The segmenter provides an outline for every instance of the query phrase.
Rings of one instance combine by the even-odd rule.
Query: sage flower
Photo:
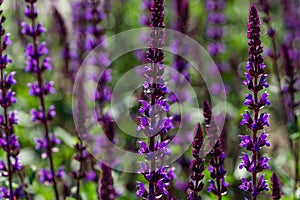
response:
[[[260,29],[260,19],[255,5],[251,5],[248,26],[248,39],[249,51],[248,49],[249,57],[246,68],[247,70],[245,84],[252,93],[246,95],[245,104],[252,112],[246,111],[240,124],[246,126],[252,133],[252,135],[241,135],[241,140],[240,147],[245,147],[251,154],[244,153],[241,157],[242,161],[239,167],[240,169],[245,168],[248,172],[252,174],[252,180],[250,181],[242,177],[242,185],[239,187],[252,195],[252,199],[256,200],[258,195],[265,191],[269,190],[268,186],[264,178],[264,175],[260,173],[267,169],[271,169],[268,163],[269,158],[261,156],[260,150],[265,146],[270,146],[270,143],[266,140],[268,135],[264,129],[265,127],[269,127],[270,125],[268,121],[269,115],[268,113],[261,112],[262,108],[270,104],[268,97],[268,93],[264,92],[261,95],[261,91],[269,86],[266,79],[267,76],[264,72],[265,68],[264,59],[262,56],[263,49],[260,38],[261,34]]]

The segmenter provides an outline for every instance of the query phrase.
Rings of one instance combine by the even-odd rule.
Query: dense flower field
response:
[[[85,199],[122,200],[142,199],[149,200],[252,199],[295,200],[300,198],[300,120],[298,120],[300,100],[300,0],[202,0],[59,0],[45,1],[39,0],[0,0],[0,199],[19,200]]]

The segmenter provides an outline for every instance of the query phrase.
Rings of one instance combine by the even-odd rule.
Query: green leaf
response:
[[[290,135],[291,140],[296,140],[300,138],[300,132],[295,132],[291,134]]]
[[[30,185],[32,185],[33,182],[36,176],[36,169],[33,167],[32,166],[29,170],[28,175],[28,180]]]
[[[67,197],[66,200],[75,200],[75,198],[69,197]]]
[[[66,130],[59,127],[55,127],[54,131],[57,136],[62,140],[64,144],[66,144],[71,147],[73,148],[73,147],[76,143],[77,142],[75,137],[73,137],[71,133],[67,132]]]

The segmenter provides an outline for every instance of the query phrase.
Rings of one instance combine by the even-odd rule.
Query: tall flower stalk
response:
[[[269,55],[272,60],[272,65],[273,63],[274,70],[276,77],[277,83],[280,90],[281,86],[281,79],[279,71],[278,60],[280,56],[280,55],[276,39],[276,31],[272,26],[271,21],[272,23],[272,18],[270,14],[270,9],[271,5],[269,0],[259,0],[258,2],[259,6],[264,14],[266,15],[262,18],[267,27],[267,33],[270,38],[272,46],[271,45],[271,49]],[[282,99],[282,93],[280,93],[281,101]]]
[[[75,42],[75,50],[73,54],[74,60],[73,74],[71,78],[74,81],[77,72],[81,63],[83,62],[85,55],[95,48],[104,41],[105,31],[101,24],[105,16],[102,6],[104,2],[100,0],[93,0],[86,2],[81,0],[73,3],[74,10],[73,17],[73,22],[75,34],[74,40]],[[77,146],[78,152],[75,158],[80,158],[82,154],[86,157],[79,160],[80,164],[79,170],[77,173],[77,187],[76,198],[79,199],[80,191],[80,183],[82,178],[85,177],[91,181],[98,182],[98,173],[95,168],[96,161],[92,155],[88,156],[85,147],[81,138],[91,139],[85,124],[85,119],[84,112],[86,105],[81,99],[76,108],[76,112],[78,113],[80,124],[79,128],[81,129],[80,133],[86,133],[86,135],[78,135],[79,143]],[[114,134],[113,123],[112,119],[108,113],[104,112],[106,103],[110,101],[111,91],[107,84],[111,81],[111,70],[105,70],[101,77],[91,77],[94,81],[99,81],[95,97],[96,105],[97,123],[99,122],[103,129],[105,134],[109,141],[113,142]],[[98,163],[102,171],[101,181],[99,181],[98,194],[99,198],[109,200],[114,199],[115,192],[113,186],[112,169],[104,164]],[[89,63],[95,65],[95,67],[101,67],[106,66],[109,61],[105,54],[94,56],[89,58]],[[90,161],[92,171],[87,172],[83,172],[84,162]],[[81,95],[83,88],[78,88],[77,95]],[[103,141],[102,135],[100,138],[95,138],[98,140]],[[109,155],[109,148],[105,153]],[[82,81],[85,79],[82,78],[76,81]]]
[[[69,72],[71,81],[74,83],[76,78],[76,75],[84,58],[86,51],[86,47],[87,21],[86,17],[87,5],[86,1],[78,0],[72,2],[72,19],[73,31],[71,47],[74,46],[70,50],[70,56],[71,60]],[[86,125],[86,117],[85,113],[86,107],[86,102],[82,99],[79,98],[80,102],[76,102],[76,106],[74,111],[76,114],[78,124],[77,125],[77,130],[76,134],[78,141],[75,145],[76,155],[75,153],[74,159],[78,161],[79,167],[77,171],[72,171],[70,176],[76,180],[76,189],[75,198],[78,200],[80,199],[80,192],[82,181],[87,175],[84,170],[84,163],[88,163],[90,157],[85,145],[84,144],[81,137],[87,137],[88,133]],[[80,77],[76,80],[81,83],[78,88],[75,94],[77,97],[84,92],[83,83],[84,77]],[[98,179],[94,177],[97,174],[95,173],[91,180]],[[85,134],[80,137],[79,133]]]
[[[174,20],[174,24],[173,26],[174,30],[175,30],[183,34],[188,34],[188,30],[189,12],[189,1],[187,0],[174,0],[174,5],[176,12],[176,20]],[[188,62],[180,56],[179,55],[175,55],[172,67],[175,69],[177,74],[172,75],[172,79],[170,80],[174,82],[173,84],[178,86],[179,87],[183,85],[184,85],[183,81],[190,81],[190,79],[188,71],[190,66]],[[178,94],[174,94],[169,98],[173,101],[171,102],[179,101],[180,98],[182,102],[183,100],[187,100],[188,98],[185,91],[180,88],[177,88],[178,92]],[[178,54],[183,54],[183,52],[187,51],[187,49],[182,42],[183,41],[177,40],[175,39],[172,44],[172,48],[176,49],[177,52],[178,50]]]
[[[200,194],[199,193],[204,187],[204,182],[203,184],[202,180],[204,177],[203,172],[205,169],[204,163],[205,159],[200,157],[200,153],[202,146],[204,142],[204,134],[200,123],[199,123],[195,125],[194,132],[194,137],[192,145],[193,145],[193,149],[192,153],[193,157],[193,160],[190,167],[192,172],[190,180],[188,183],[188,193],[187,200],[200,200],[201,198]]]
[[[295,61],[295,56],[296,58],[295,51],[290,46],[286,45],[282,44],[284,45],[281,45],[281,51],[283,63],[283,66],[286,77],[286,86],[283,88],[286,105],[286,113],[287,125],[290,136],[291,135],[295,133],[298,133],[299,129],[298,124],[298,117],[296,111],[297,106],[296,97],[297,88],[296,84],[299,79],[299,77],[297,74],[296,70],[297,64]],[[299,177],[299,171],[298,167],[299,163],[299,154],[298,150],[299,146],[298,141],[299,139],[294,140],[296,141],[291,140],[292,144],[292,151],[295,161],[295,178],[294,189],[296,190],[297,186],[300,182]]]
[[[207,38],[211,41],[210,42],[207,48],[210,54],[217,63],[218,68],[221,72],[225,72],[226,71],[228,66],[226,64],[222,64],[220,61],[220,55],[224,53],[226,49],[225,50],[226,47],[223,41],[222,41],[224,37],[225,33],[224,26],[227,20],[226,15],[225,17],[224,10],[226,5],[226,1],[222,0],[207,0],[206,3],[206,8],[208,11],[207,23],[208,25],[206,33]]]
[[[51,5],[55,23],[55,26],[54,26],[57,30],[59,36],[59,40],[60,44],[62,47],[61,56],[63,60],[62,74],[63,78],[67,78],[67,79],[71,76],[70,71],[70,50],[69,33],[67,29],[67,25],[65,20],[60,12],[54,4]],[[61,87],[66,89],[65,84],[61,86]]]
[[[261,34],[260,29],[260,19],[255,5],[251,5],[250,10],[248,26],[248,31],[249,59],[246,68],[247,70],[245,84],[252,93],[248,94],[247,93],[244,105],[249,107],[247,108],[253,112],[246,111],[240,124],[246,126],[252,133],[252,135],[241,135],[241,140],[240,147],[245,147],[251,154],[244,153],[242,157],[242,161],[240,165],[240,169],[245,168],[252,176],[252,180],[248,181],[246,178],[242,178],[242,185],[239,187],[252,195],[252,200],[256,200],[258,195],[265,191],[269,190],[267,183],[264,179],[264,175],[259,173],[266,169],[270,169],[268,162],[269,158],[261,156],[260,149],[265,146],[270,146],[270,144],[267,140],[268,135],[264,130],[265,126],[270,126],[268,120],[269,114],[260,112],[263,107],[271,104],[268,98],[268,94],[265,92],[260,95],[261,90],[269,86],[266,80],[267,75],[264,72],[265,67],[264,63],[264,59],[261,54],[263,51],[260,38]]]
[[[288,128],[290,143],[292,147],[292,151],[294,158],[294,167],[295,171],[294,174],[295,178],[294,187],[295,192],[300,183],[300,170],[299,172],[300,156],[299,151],[300,141],[299,137],[293,140],[293,135],[298,133],[299,129],[298,124],[298,118],[296,114],[296,110],[300,106],[299,102],[296,102],[296,95],[299,90],[296,85],[298,79],[299,79],[298,75],[300,68],[300,54],[299,49],[297,46],[300,40],[300,33],[299,28],[300,24],[299,19],[300,15],[299,11],[300,5],[298,1],[294,0],[281,0],[283,10],[284,24],[286,29],[284,41],[281,47],[282,58],[283,62],[283,67],[286,78],[285,84],[282,90],[284,100],[285,104],[284,106],[286,117],[286,124]]]
[[[111,75],[111,70],[106,69],[100,78],[95,96],[97,120],[103,128],[105,137],[111,142],[114,143],[114,123],[111,116],[109,112],[105,112],[105,105],[110,101],[112,96],[110,87],[108,85],[112,78]],[[105,37],[105,31],[101,24],[105,16],[104,12],[101,7],[104,2],[100,0],[93,0],[88,3],[87,10],[88,30],[87,34],[86,49],[88,51],[93,49],[100,45],[104,41]],[[98,193],[100,199],[107,200],[111,200],[115,199],[115,193],[113,184],[112,169],[104,163],[99,163],[101,168],[102,174],[99,184],[99,188]],[[104,66],[110,61],[105,53],[103,53],[99,56],[92,57],[92,63],[96,65],[97,67]],[[105,147],[105,152],[100,152],[110,155],[110,149]],[[92,77],[97,80],[100,77]],[[98,139],[103,140],[102,137]]]
[[[29,94],[35,97],[39,100],[40,108],[31,110],[32,117],[32,121],[41,125],[44,129],[44,133],[41,138],[36,138],[36,150],[42,151],[42,158],[48,158],[50,169],[40,169],[39,173],[40,177],[40,182],[48,185],[52,185],[55,194],[55,198],[59,200],[58,184],[58,180],[62,178],[63,174],[63,167],[60,167],[56,172],[54,164],[53,152],[57,151],[57,145],[62,142],[55,136],[57,135],[51,133],[50,127],[50,123],[55,116],[55,107],[51,104],[48,108],[46,105],[46,96],[55,92],[53,81],[44,81],[44,74],[47,70],[51,70],[50,58],[48,55],[48,50],[46,47],[46,43],[40,41],[40,36],[47,30],[41,25],[43,24],[37,22],[38,12],[36,6],[37,0],[26,0],[27,5],[24,14],[29,20],[29,24],[25,22],[22,23],[23,28],[22,33],[26,35],[31,39],[31,43],[27,43],[25,52],[26,66],[25,71],[32,74],[36,78],[36,82],[27,84],[30,87]]]
[[[0,146],[2,150],[6,153],[6,162],[0,158],[0,172],[1,176],[6,177],[8,181],[8,189],[3,186],[0,190],[0,198],[13,200],[14,199],[24,197],[28,199],[27,193],[24,190],[23,179],[21,174],[22,168],[19,157],[20,147],[19,143],[18,138],[15,134],[14,127],[18,122],[16,111],[11,111],[10,107],[16,103],[15,93],[11,87],[17,83],[14,78],[15,72],[7,72],[6,69],[8,64],[13,62],[5,52],[12,43],[9,38],[10,34],[6,32],[3,25],[6,20],[6,18],[3,14],[2,6],[3,2],[2,0],[0,2],[0,104],[3,109],[0,115],[0,123],[1,127],[0,136]],[[15,174],[19,174],[21,181],[21,186],[14,190],[13,185],[13,179]]]
[[[163,50],[165,33],[163,29],[165,28],[164,19],[164,0],[151,0],[151,22],[150,26],[152,30],[150,34],[149,50],[147,54],[147,58],[149,62],[149,66],[145,67],[145,74],[146,80],[143,86],[143,91],[145,99],[140,100],[141,106],[139,110],[140,116],[140,124],[138,129],[143,131],[148,138],[148,143],[143,141],[139,141],[140,147],[139,153],[145,156],[145,162],[143,162],[139,173],[143,175],[148,182],[148,191],[145,186],[144,183],[138,182],[139,191],[137,191],[137,197],[150,200],[154,200],[160,198],[164,198],[169,195],[167,188],[174,175],[173,174],[173,170],[164,165],[164,161],[167,151],[167,145],[169,141],[166,138],[168,131],[172,126],[170,117],[166,117],[163,115],[168,114],[169,106],[166,97],[167,90],[162,76],[164,72],[164,64],[163,66],[164,55]]]
[[[209,153],[208,158],[209,156],[209,166],[208,170],[212,179],[213,180],[209,180],[210,184],[207,191],[211,192],[217,196],[219,200],[221,200],[223,195],[227,194],[227,189],[228,183],[225,182],[225,179],[226,171],[224,168],[225,154],[224,149],[224,145],[222,145],[222,134],[224,134],[224,132],[222,132],[220,137],[217,140],[213,147]],[[213,139],[215,135],[217,135],[218,131],[218,127],[212,113],[211,107],[209,103],[210,102],[204,101],[203,104],[203,114],[205,119],[205,123],[207,136],[208,139]],[[214,140],[209,143],[216,141]]]
[[[209,42],[207,46],[207,50],[212,57],[217,66],[218,69],[222,76],[228,71],[228,64],[221,59],[223,55],[226,50],[226,46],[224,42],[225,30],[224,28],[227,20],[226,16],[224,12],[226,4],[226,0],[206,0],[206,8],[208,12],[207,23],[206,36]],[[224,92],[222,88],[219,84],[215,83],[212,87],[212,92],[217,95]],[[213,76],[219,72],[210,69],[209,74]],[[227,131],[225,127],[224,132]]]

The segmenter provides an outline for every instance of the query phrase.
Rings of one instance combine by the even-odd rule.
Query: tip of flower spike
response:
[[[253,14],[258,14],[258,11],[255,5],[256,4],[251,4],[250,7],[250,12]]]

